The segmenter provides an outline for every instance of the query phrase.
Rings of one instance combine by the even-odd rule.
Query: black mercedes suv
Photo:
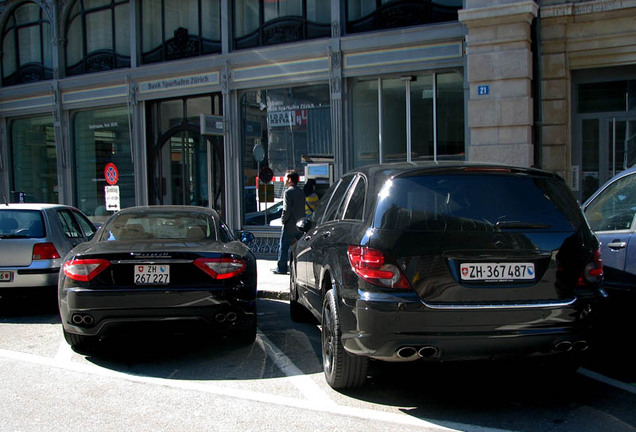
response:
[[[395,362],[420,360],[449,361],[510,358],[542,358],[576,371],[582,350],[588,349],[590,328],[596,304],[604,298],[602,283],[603,272],[598,240],[590,230],[578,204],[561,177],[541,170],[488,164],[450,163],[405,163],[368,166],[346,174],[325,193],[311,219],[298,222],[304,236],[290,250],[290,311],[293,320],[317,319],[321,323],[323,367],[327,381],[334,388],[356,387],[365,383],[369,359]]]

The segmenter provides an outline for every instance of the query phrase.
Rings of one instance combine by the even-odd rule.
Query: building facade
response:
[[[204,205],[218,209],[234,230],[248,228],[259,236],[263,254],[274,253],[277,234],[275,205],[281,197],[281,179],[287,169],[295,169],[325,187],[348,169],[370,163],[410,160],[466,159],[538,166],[561,173],[581,199],[608,176],[632,163],[631,137],[636,125],[631,117],[636,43],[631,22],[636,16],[636,1],[426,0],[8,0],[0,3],[2,50],[0,69],[0,192],[4,201],[59,202],[75,205],[96,221],[102,221],[114,208],[148,204]],[[113,200],[111,185],[119,186],[111,208],[105,198]]]

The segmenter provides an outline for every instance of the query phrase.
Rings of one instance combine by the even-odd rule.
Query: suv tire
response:
[[[323,302],[322,323],[321,340],[322,350],[323,368],[327,383],[334,389],[338,389],[358,387],[363,385],[366,379],[369,360],[367,357],[353,355],[345,351],[341,341],[341,331],[336,299],[333,289],[327,292]]]

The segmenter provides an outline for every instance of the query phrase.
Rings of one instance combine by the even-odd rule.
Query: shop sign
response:
[[[105,207],[107,211],[120,211],[120,195],[119,186],[105,186]]]
[[[223,136],[224,132],[224,118],[221,116],[215,116],[200,114],[200,134],[204,135]]]
[[[212,74],[207,74],[169,78],[160,80],[144,82],[140,83],[140,93],[146,93],[179,89],[212,85],[218,85],[219,81],[219,73],[210,73]]]
[[[303,109],[298,110],[285,111],[269,112],[268,115],[268,123],[269,127],[293,127],[306,126],[308,118],[308,111]]]

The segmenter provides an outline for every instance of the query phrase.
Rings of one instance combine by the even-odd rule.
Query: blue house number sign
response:
[[[477,88],[478,95],[481,96],[488,95],[490,90],[490,89],[489,85],[479,85]]]

